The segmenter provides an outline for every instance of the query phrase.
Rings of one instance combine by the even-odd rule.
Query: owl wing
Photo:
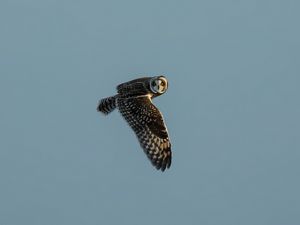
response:
[[[148,93],[148,90],[146,86],[146,81],[150,78],[146,77],[145,78],[141,78],[137,79],[118,85],[117,88],[118,93],[125,97],[129,97],[138,96],[144,95]]]
[[[134,131],[140,143],[140,144],[147,156],[155,167],[163,171],[171,166],[171,159],[172,155],[171,150],[171,144],[168,136],[168,132],[166,127],[164,121],[163,117],[159,110],[153,105],[151,100],[149,96],[146,95],[133,98],[118,98],[117,102],[119,110],[122,115]]]
[[[122,94],[127,93],[128,89],[140,88],[141,84],[142,84],[146,83],[144,82],[148,80],[152,77],[144,77],[136,79],[123,83],[119,84],[116,88],[119,94]]]

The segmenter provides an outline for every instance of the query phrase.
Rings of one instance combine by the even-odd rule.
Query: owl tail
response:
[[[100,100],[99,104],[97,108],[98,111],[101,112],[106,115],[113,111],[116,107],[116,96],[110,96],[112,97],[108,97]]]

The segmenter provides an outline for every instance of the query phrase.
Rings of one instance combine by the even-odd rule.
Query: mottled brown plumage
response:
[[[162,76],[156,77],[148,77],[136,79],[119,85],[117,87],[118,94],[114,96],[107,98],[101,100],[97,109],[106,115],[112,111],[117,107],[122,115],[136,134],[141,146],[149,159],[156,168],[163,171],[171,166],[172,155],[171,150],[171,144],[169,138],[167,129],[162,115],[158,109],[152,104],[152,98],[156,97],[162,94],[167,90],[168,86],[166,78]]]

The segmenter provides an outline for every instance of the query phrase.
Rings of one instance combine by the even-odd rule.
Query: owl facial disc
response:
[[[150,80],[150,88],[153,93],[163,94],[167,90],[168,86],[168,82],[166,78],[162,76],[157,76],[159,77],[155,77]]]

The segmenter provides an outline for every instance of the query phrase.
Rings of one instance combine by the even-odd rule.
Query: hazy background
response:
[[[229,0],[180,1],[142,0],[112,1],[87,0],[83,1],[59,0],[0,0],[0,225],[151,225],[155,224],[176,225],[300,225],[300,118],[300,62],[299,1],[257,0],[247,1]],[[99,98],[115,94],[115,85],[141,76],[164,74],[169,78],[169,91],[154,102],[164,114],[171,136],[174,157],[171,169],[162,173],[153,168],[140,148],[134,135],[117,111],[106,117],[97,113],[96,108]]]

